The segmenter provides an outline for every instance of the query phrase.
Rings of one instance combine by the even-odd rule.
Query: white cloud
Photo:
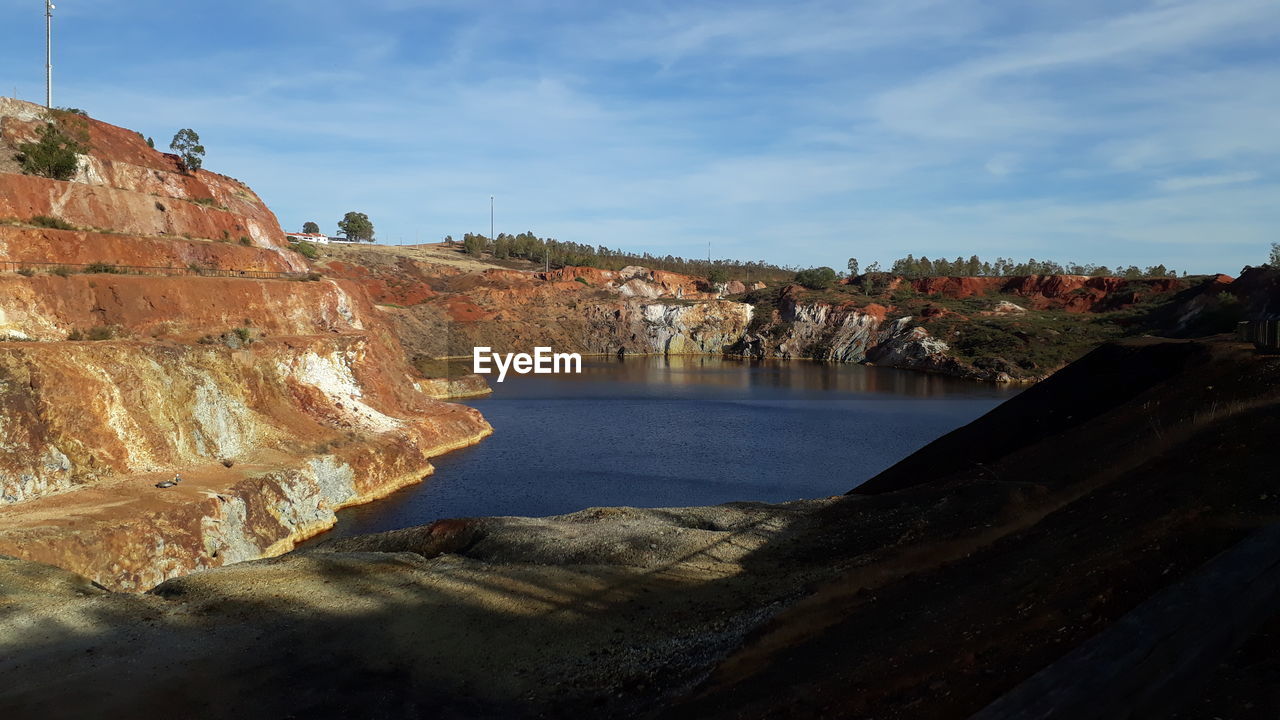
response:
[[[984,165],[984,169],[990,174],[998,177],[1002,177],[1018,171],[1019,167],[1019,161],[1017,157],[1008,153],[1002,153],[989,158]]]
[[[1182,176],[1170,178],[1161,181],[1157,184],[1162,190],[1176,192],[1217,186],[1238,184],[1251,182],[1259,178],[1260,174],[1256,172],[1241,172],[1227,174],[1192,176]]]

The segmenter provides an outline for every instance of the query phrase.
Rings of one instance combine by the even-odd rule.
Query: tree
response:
[[[855,258],[849,258],[847,262],[847,267],[850,277],[859,275],[859,261]]]
[[[463,240],[464,252],[468,254],[478,256],[482,254],[487,244],[487,240],[484,236],[470,233],[466,233]]]
[[[1272,242],[1268,263],[1273,268],[1280,268],[1280,243],[1276,242]]]
[[[148,136],[146,139],[147,144],[150,149],[155,149],[155,143],[152,137]]]
[[[36,142],[18,144],[16,157],[19,161],[24,173],[36,175],[58,180],[68,180],[75,175],[79,167],[78,154],[87,153],[89,149],[87,145],[88,137],[87,128],[81,133],[75,128],[69,128],[70,132],[64,130],[61,122],[47,124],[38,131],[39,138]]]
[[[314,222],[309,221],[304,223],[302,227],[302,232],[310,234],[320,234],[320,228],[318,224]]]
[[[344,218],[337,224],[340,233],[344,235],[349,241],[360,241],[373,242],[374,234],[374,226],[366,214],[353,211],[345,214]]]
[[[201,168],[205,149],[200,143],[199,135],[193,130],[188,128],[180,130],[176,133],[171,142],[170,149],[178,154],[183,171],[187,173],[193,173]]]
[[[796,275],[794,281],[810,289],[826,289],[831,287],[836,282],[836,273],[832,268],[826,267],[820,267],[799,271]]]
[[[729,272],[725,268],[719,267],[713,267],[707,274],[708,282],[714,286],[723,285],[729,281]]]

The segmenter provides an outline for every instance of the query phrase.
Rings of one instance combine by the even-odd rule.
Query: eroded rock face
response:
[[[1079,275],[1030,275],[1015,277],[934,277],[911,280],[910,285],[916,291],[925,294],[936,294],[946,298],[956,299],[997,294],[1017,295],[1027,298],[1031,306],[1037,309],[1059,308],[1072,312],[1096,312],[1119,308],[1139,302],[1145,297],[1178,289],[1184,283],[1176,278],[1146,278],[1134,280],[1116,277],[1094,277]]]
[[[282,251],[287,245],[277,219],[252,190],[232,178],[204,170],[188,174],[180,171],[176,157],[147,147],[144,139],[138,133],[85,117],[91,145],[91,154],[82,156],[79,171],[70,183],[23,175],[6,175],[0,201],[0,217],[25,221],[40,215],[56,217],[75,226],[140,236],[207,239],[237,242],[245,236],[253,245]],[[38,129],[48,120],[47,110],[33,104],[0,97],[0,153],[10,157],[20,143],[34,141]],[[299,270],[306,265],[292,253],[281,253],[280,261]]]
[[[336,509],[382,496],[432,473],[430,457],[478,441],[492,431],[477,410],[435,400],[419,386],[395,334],[360,283],[346,280],[254,279],[253,271],[289,272],[310,269],[303,257],[286,248],[276,219],[256,195],[239,181],[202,170],[190,175],[179,172],[174,158],[149,149],[136,133],[87,119],[93,150],[68,183],[0,171],[0,259],[27,264],[22,275],[0,267],[0,552],[68,568],[110,588],[139,590],[193,570],[275,554],[332,525]],[[31,136],[45,119],[43,108],[0,99],[0,155]],[[233,277],[55,273],[54,266],[91,264],[219,270]],[[34,226],[36,215],[50,215],[81,230],[57,230]]]
[[[492,389],[484,377],[476,374],[466,374],[456,377],[430,378],[422,379],[417,382],[419,389],[430,397],[442,400],[467,398],[487,395],[491,393]]]
[[[721,354],[741,337],[752,317],[754,309],[751,305],[726,301],[713,301],[690,305],[647,304],[640,307],[649,351],[656,354]]]
[[[21,344],[0,348],[0,551],[73,569],[111,588],[140,589],[194,569],[280,552],[333,524],[335,509],[387,494],[432,472],[428,457],[482,439],[491,430],[476,410],[422,398],[408,408],[370,375],[379,372],[367,339],[355,333],[331,336],[258,341],[245,349],[128,342]],[[153,485],[181,473],[179,487],[160,491]],[[58,516],[79,518],[73,526],[48,521]]]

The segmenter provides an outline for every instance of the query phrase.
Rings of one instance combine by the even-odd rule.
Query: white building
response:
[[[324,234],[316,233],[286,232],[286,237],[289,242],[297,243],[305,241],[314,244],[329,244],[330,238]]]

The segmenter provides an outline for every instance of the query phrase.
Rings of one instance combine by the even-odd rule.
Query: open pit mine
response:
[[[1273,345],[1224,336],[1180,340],[1136,334],[1207,335],[1250,319],[1273,340],[1280,270],[1262,267],[1233,278],[891,278],[870,293],[846,284],[826,292],[699,279],[633,266],[620,269],[499,267],[448,247],[326,247],[313,263],[289,247],[274,215],[244,183],[204,170],[188,173],[132,131],[85,118],[90,149],[69,181],[22,175],[12,156],[54,117],[37,105],[0,98],[0,718],[113,717],[284,718],[416,717],[883,718],[1274,718],[1279,701],[1280,505],[1274,437],[1280,432],[1280,360]],[[1047,378],[970,424],[943,436],[841,497],[683,508],[591,508],[555,518],[461,518],[293,548],[332,525],[338,508],[376,499],[432,473],[431,457],[483,440],[492,430],[477,410],[443,400],[488,392],[483,377],[442,371],[441,357],[468,356],[476,345],[507,352],[718,354],[865,362],[999,381]]]

